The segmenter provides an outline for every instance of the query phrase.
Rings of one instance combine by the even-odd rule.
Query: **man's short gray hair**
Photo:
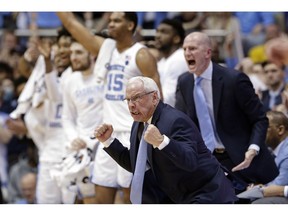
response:
[[[157,94],[160,99],[160,92],[158,87],[155,81],[152,79],[148,77],[139,76],[135,76],[137,77],[134,77],[130,79],[129,78],[128,84],[133,82],[136,81],[141,81],[143,85],[145,91],[148,92],[153,91],[157,91]]]

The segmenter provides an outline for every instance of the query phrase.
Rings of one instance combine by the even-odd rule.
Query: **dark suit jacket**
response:
[[[0,188],[0,204],[4,204],[4,200],[3,199],[1,187]],[[2,185],[1,180],[0,178],[0,185]]]
[[[264,90],[266,91],[261,91],[262,97],[261,95],[261,100],[263,104],[264,108],[264,109],[266,112],[272,109],[269,108],[270,97],[269,90]],[[281,94],[284,90],[284,86],[281,90],[280,94],[276,96],[275,101],[275,105],[278,105],[282,103],[282,99]]]
[[[170,140],[169,144],[161,150],[148,144],[148,159],[151,169],[145,172],[142,203],[151,203],[151,191],[150,185],[153,183],[154,186],[153,191],[162,191],[161,197],[166,196],[175,203],[231,203],[236,200],[235,193],[231,183],[226,177],[219,163],[206,147],[196,126],[185,114],[168,105],[164,104],[160,101],[153,115],[152,122],[160,131],[161,133],[166,135]],[[112,143],[109,147],[103,149],[107,152],[123,167],[130,172],[134,172],[139,143],[137,136],[137,132],[139,123],[135,121],[132,127],[130,142],[131,141],[130,151],[126,148],[116,139]],[[154,199],[152,202],[157,203]]]
[[[278,170],[272,157],[265,144],[266,133],[268,125],[268,120],[264,111],[263,106],[255,92],[249,78],[244,73],[229,69],[213,63],[212,85],[213,99],[213,106],[217,132],[222,142],[225,147],[230,158],[235,166],[242,162],[250,144],[255,144],[259,146],[260,150],[259,154],[255,156],[249,168],[239,172],[246,177],[245,182],[267,183],[273,180],[278,174]],[[192,120],[198,125],[198,121],[195,108],[193,95],[194,83],[194,77],[192,73],[187,72],[179,77],[177,86],[176,97],[176,103],[175,107],[180,110],[189,115]]]

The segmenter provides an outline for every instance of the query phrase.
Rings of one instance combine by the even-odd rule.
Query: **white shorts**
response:
[[[102,186],[117,188],[120,187],[125,188],[129,188],[130,186],[132,177],[132,173],[129,172],[116,163],[108,153],[103,150],[104,145],[100,144],[95,157],[93,172],[91,181],[95,184]],[[125,147],[130,148],[130,132],[114,132],[114,135]]]
[[[73,204],[75,200],[76,194],[70,191],[66,188],[59,187],[57,183],[54,179],[51,178],[50,171],[57,163],[40,162],[38,166],[37,184],[36,189],[36,200],[38,204],[62,204],[60,203],[69,204]]]

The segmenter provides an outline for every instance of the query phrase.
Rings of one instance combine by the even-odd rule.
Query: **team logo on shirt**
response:
[[[125,70],[125,66],[118,64],[113,65],[109,64],[107,68],[109,70],[107,71],[114,70],[124,72]]]
[[[125,58],[125,65],[127,66],[129,63],[131,59],[131,56],[126,55]]]
[[[93,98],[89,98],[88,100],[88,104],[90,104],[94,103],[94,99]]]

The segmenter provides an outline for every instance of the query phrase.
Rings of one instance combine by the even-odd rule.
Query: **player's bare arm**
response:
[[[163,97],[161,88],[160,77],[157,68],[157,64],[156,59],[152,55],[147,48],[143,48],[139,50],[136,57],[136,63],[143,75],[143,76],[151,78],[155,81],[159,88],[161,96],[162,99]]]
[[[92,34],[89,29],[88,29],[80,22],[77,19],[72,12],[57,12],[57,14],[60,19],[65,27],[75,39],[85,47],[92,55],[97,56],[101,46],[103,43],[105,39],[99,36],[96,36]]]

